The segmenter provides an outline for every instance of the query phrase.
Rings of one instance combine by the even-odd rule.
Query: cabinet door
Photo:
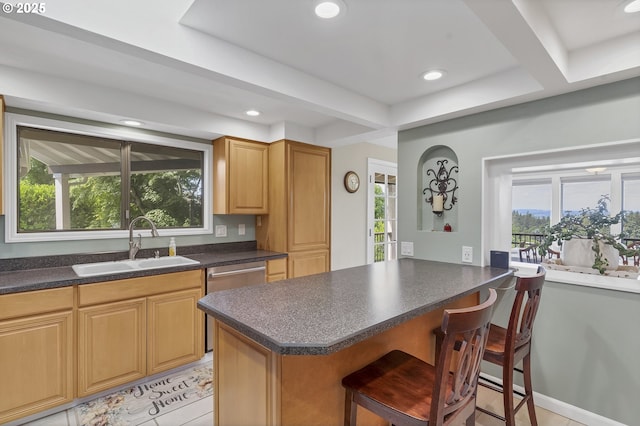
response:
[[[201,288],[182,291],[149,297],[147,301],[148,315],[148,341],[147,345],[148,361],[147,375],[153,374],[198,360],[204,355],[204,313],[197,308],[197,302],[202,296]]]
[[[330,150],[325,148],[317,147],[304,144],[290,143],[288,147],[290,176],[289,180],[290,212],[288,226],[288,251],[330,249]]]
[[[78,396],[84,396],[135,380],[146,376],[146,303],[144,298],[130,300],[93,306],[79,309],[78,314]]]
[[[0,321],[0,424],[69,402],[73,399],[73,315],[70,311],[28,317],[14,320]]]
[[[214,191],[213,195],[214,205],[214,214],[264,214],[268,212],[268,144],[258,142],[221,138],[214,141]]]
[[[310,251],[289,253],[288,258],[288,268],[289,278],[293,278],[325,272],[329,271],[329,250],[319,250],[317,251]]]
[[[268,212],[268,144],[231,140],[229,148],[229,213],[242,214],[264,214]]]

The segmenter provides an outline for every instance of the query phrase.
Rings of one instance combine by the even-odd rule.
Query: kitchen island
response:
[[[490,287],[500,287],[510,282],[513,275],[510,270],[409,259],[402,259],[243,288],[211,293],[198,302],[198,307],[215,318],[214,371],[214,416],[216,425],[341,425],[343,421],[344,391],[340,383],[341,378],[393,349],[401,349],[433,363],[433,343],[432,330],[439,326],[444,308],[470,306],[478,303],[479,292]],[[357,416],[362,424],[386,424],[365,411]]]

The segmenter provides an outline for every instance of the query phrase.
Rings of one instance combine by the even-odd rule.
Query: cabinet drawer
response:
[[[62,288],[10,294],[0,296],[0,320],[11,318],[57,311],[67,309],[73,308],[73,287],[70,286]]]
[[[272,260],[266,262],[267,266],[267,270],[266,281],[271,282],[282,280],[287,278],[287,258],[278,259]]]
[[[204,282],[204,270],[200,270],[171,273],[91,284],[78,286],[79,300],[79,306],[84,306],[121,300],[137,298],[174,291],[193,288],[200,288]]]

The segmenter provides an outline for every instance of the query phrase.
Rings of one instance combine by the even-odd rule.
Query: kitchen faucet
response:
[[[150,219],[144,216],[139,216],[132,220],[129,227],[129,259],[134,260],[136,255],[138,251],[141,247],[141,242],[142,238],[141,234],[138,234],[138,241],[134,241],[133,236],[133,229],[135,223],[141,220],[146,220],[151,226],[151,233],[152,237],[158,237],[159,235],[155,225]]]

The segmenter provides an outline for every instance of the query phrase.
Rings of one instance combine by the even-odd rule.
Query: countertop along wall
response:
[[[474,263],[479,264],[481,256],[482,200],[482,158],[635,139],[640,138],[640,77],[568,94],[400,132],[398,140],[399,202],[399,241],[413,241],[415,257],[457,263],[461,262],[461,245],[474,247]],[[548,282],[544,290],[533,342],[533,387],[536,392],[587,411],[573,410],[579,415],[589,416],[589,412],[627,424],[636,424],[640,416],[640,407],[635,399],[640,385],[640,370],[636,367],[640,348],[637,327],[640,322],[640,295],[609,290],[596,289],[560,283]],[[436,145],[444,145],[453,149],[459,158],[459,225],[452,233],[417,231],[418,160],[424,151]],[[498,323],[508,313],[508,304],[501,303],[495,312]],[[490,375],[501,376],[499,370],[486,368]],[[589,424],[607,424],[592,418]],[[639,156],[639,151],[628,156]]]

